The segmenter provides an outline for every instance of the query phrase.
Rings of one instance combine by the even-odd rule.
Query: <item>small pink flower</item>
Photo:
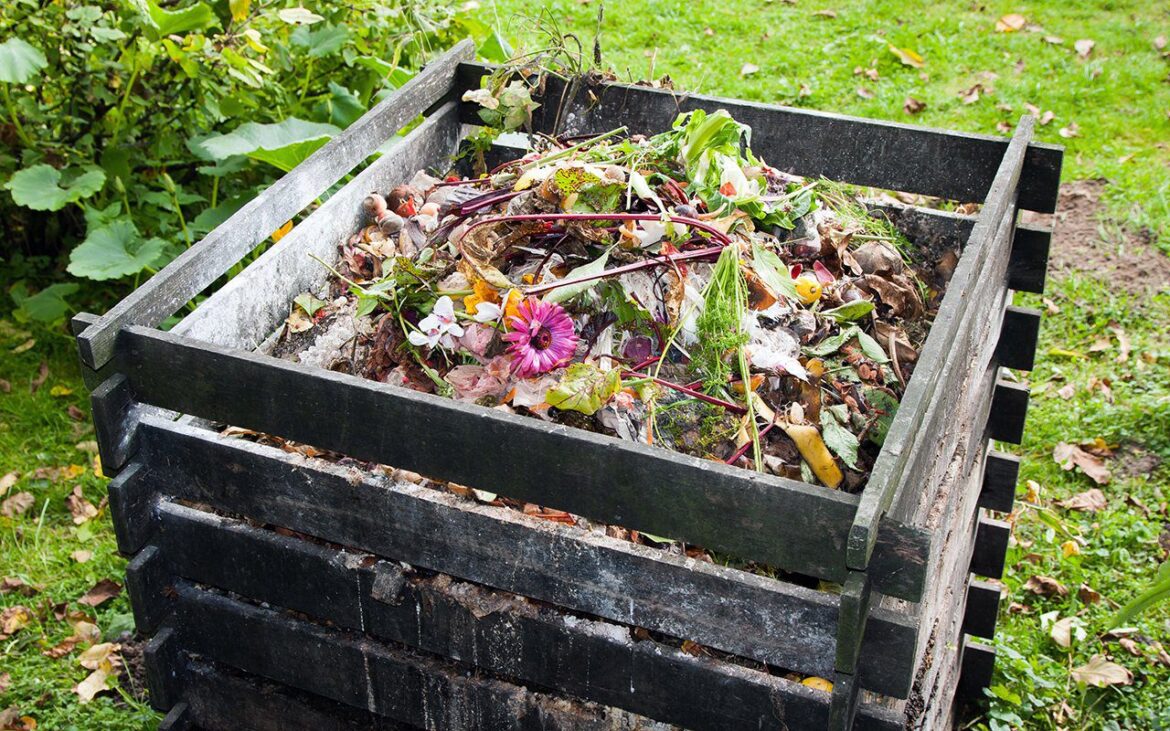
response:
[[[559,304],[545,302],[530,296],[518,306],[518,316],[509,317],[509,332],[503,335],[503,339],[511,343],[508,349],[514,360],[514,373],[522,379],[551,370],[566,363],[574,355],[578,342],[571,319]]]

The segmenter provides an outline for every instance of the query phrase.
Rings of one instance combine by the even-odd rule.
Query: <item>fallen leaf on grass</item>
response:
[[[1068,540],[1061,544],[1062,555],[1066,558],[1078,555],[1080,555],[1081,551],[1080,544],[1073,540]]]
[[[70,396],[74,393],[73,389],[63,385],[58,384],[53,386],[50,390],[50,395],[53,397],[58,398]]]
[[[997,22],[996,20],[995,31],[1006,33],[1016,32],[1024,28],[1027,23],[1026,17],[1021,14],[1015,13],[1002,16]]]
[[[20,476],[19,472],[13,471],[7,473],[2,477],[0,477],[0,497],[6,494],[10,488],[16,484]]]
[[[121,585],[109,579],[102,579],[82,597],[77,602],[93,607],[96,607],[120,594],[122,590]]]
[[[0,694],[6,693],[11,686],[11,675],[8,673],[0,674]]]
[[[75,633],[53,647],[45,650],[41,654],[54,659],[58,659],[67,655],[79,646],[92,646],[101,639],[101,631],[96,625],[83,619],[71,622]]]
[[[72,492],[65,500],[73,521],[75,525],[80,525],[97,516],[99,511],[97,507],[84,498],[81,486],[79,485],[74,487]]]
[[[925,103],[913,97],[907,97],[904,103],[903,108],[907,114],[917,114],[923,111],[926,107]]]
[[[21,605],[14,605],[3,610],[0,614],[0,640],[6,639],[29,624],[32,619],[32,614],[27,608]]]
[[[1121,364],[1126,363],[1129,358],[1131,350],[1131,344],[1127,333],[1119,326],[1110,326],[1109,330],[1114,334],[1118,341],[1120,351],[1115,360],[1116,363]]]
[[[981,83],[977,83],[969,88],[959,92],[959,95],[963,104],[972,104],[978,101],[982,94],[986,92],[985,88]]]
[[[1070,400],[1075,395],[1076,389],[1074,384],[1069,383],[1058,389],[1057,394],[1059,397],[1065,400]]]
[[[1054,447],[1053,454],[1054,461],[1067,471],[1071,471],[1074,466],[1079,467],[1082,472],[1098,484],[1107,484],[1111,478],[1110,470],[1100,457],[1087,451],[1082,446],[1060,442]]]
[[[873,91],[865,87],[858,87],[856,91],[857,95],[865,99],[872,99],[876,96]]]
[[[21,716],[18,707],[14,706],[0,711],[0,731],[34,731],[37,727],[37,723],[35,719],[27,715]]]
[[[1103,492],[1096,488],[1094,488],[1075,495],[1058,503],[1061,507],[1066,509],[1087,512],[1096,512],[1103,509],[1107,506],[1107,499]]]
[[[838,17],[838,15],[836,11],[829,9],[823,9],[815,12],[812,14],[816,17],[821,17],[829,19],[834,19]]]
[[[1105,687],[1115,685],[1130,685],[1133,681],[1133,675],[1128,669],[1107,659],[1105,655],[1095,653],[1087,664],[1074,668],[1071,672],[1072,678],[1078,682],[1097,687]]]
[[[75,421],[81,422],[86,420],[86,415],[81,409],[71,403],[66,410],[68,416]]]
[[[93,552],[88,550],[75,550],[70,555],[73,560],[79,563],[85,563],[92,559],[93,555]]]
[[[20,492],[14,494],[0,504],[0,515],[10,518],[14,518],[20,515],[26,511],[34,504],[35,500],[34,496],[28,492]]]
[[[1024,590],[1040,596],[1056,596],[1063,597],[1068,595],[1068,589],[1054,578],[1038,575],[1032,577],[1026,581],[1022,588]]]
[[[740,73],[741,77],[753,75],[759,72],[760,68],[756,65],[749,62],[744,64],[741,68]]]
[[[5,379],[0,379],[0,393],[6,394],[11,393],[11,382]]]
[[[5,594],[17,592],[24,596],[30,597],[39,593],[39,588],[27,584],[22,580],[16,577],[4,577],[0,584],[0,594]]]
[[[1079,642],[1085,639],[1084,621],[1076,617],[1065,617],[1054,622],[1050,631],[1051,638],[1062,648],[1070,648],[1074,642]]]
[[[922,68],[924,65],[924,58],[912,49],[898,47],[890,43],[887,48],[900,60],[902,64],[916,68]]]
[[[1074,47],[1078,55],[1083,58],[1087,58],[1095,47],[1095,41],[1088,39],[1081,39],[1074,42]]]
[[[1079,127],[1076,122],[1071,122],[1068,126],[1060,128],[1058,131],[1059,135],[1064,138],[1072,138],[1079,137]]]
[[[1160,51],[1164,50],[1167,46],[1167,39],[1165,35],[1159,35],[1154,39],[1153,44],[1156,50]]]
[[[11,352],[15,354],[20,354],[26,352],[31,349],[37,344],[35,338],[31,338],[14,347]]]
[[[1083,604],[1087,605],[1098,604],[1101,600],[1101,594],[1090,587],[1089,585],[1082,583],[1079,588],[1077,594],[1078,598]]]
[[[35,394],[45,382],[48,378],[49,374],[49,369],[47,361],[42,361],[39,367],[37,376],[30,382],[30,393]]]

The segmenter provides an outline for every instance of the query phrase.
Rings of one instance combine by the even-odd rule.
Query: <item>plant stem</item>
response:
[[[691,397],[715,405],[720,406],[733,413],[740,414],[748,414],[747,409],[734,403],[720,399],[667,380],[634,371],[622,371],[623,378],[647,379],[657,384]]]
[[[306,71],[301,90],[299,96],[298,101],[303,102],[307,93],[310,84],[314,62],[314,58],[310,57],[306,66]]]
[[[171,192],[170,196],[180,223],[181,229],[184,235],[187,248],[191,247],[193,243],[191,235],[189,231],[176,194]]]
[[[20,121],[10,96],[7,83],[0,83],[0,88],[3,92],[4,100],[15,129],[22,142],[28,147],[32,147],[35,145],[23,127]]]

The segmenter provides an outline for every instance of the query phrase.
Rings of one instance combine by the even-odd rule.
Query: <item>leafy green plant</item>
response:
[[[65,0],[53,3],[14,0],[0,17],[0,186],[0,235],[9,245],[0,269],[7,279],[25,282],[9,294],[24,318],[59,319],[68,309],[61,306],[79,287],[32,292],[59,275],[60,265],[80,279],[112,282],[114,296],[162,266],[217,225],[283,172],[291,169],[413,74],[427,58],[470,35],[498,62],[510,50],[486,23],[442,3],[359,0],[349,3],[231,0],[161,3],[155,0]]]

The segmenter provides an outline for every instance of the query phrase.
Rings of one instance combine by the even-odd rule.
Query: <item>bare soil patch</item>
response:
[[[1063,277],[1076,273],[1108,278],[1111,285],[1133,294],[1146,294],[1170,288],[1170,258],[1155,248],[1148,231],[1132,231],[1108,224],[1103,215],[1102,197],[1108,182],[1100,179],[1067,182],[1061,185],[1057,209],[1054,215],[1026,214],[1024,221],[1049,224],[1055,216],[1055,226],[1048,271],[1055,277]]]

